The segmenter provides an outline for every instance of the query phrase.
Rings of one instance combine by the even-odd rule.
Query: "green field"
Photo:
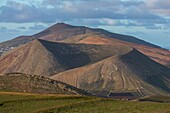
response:
[[[149,102],[129,101],[125,101],[117,100],[107,99],[92,97],[79,96],[69,95],[42,95],[34,94],[20,93],[16,93],[0,92],[0,113],[51,113],[100,113],[170,113],[170,103]]]

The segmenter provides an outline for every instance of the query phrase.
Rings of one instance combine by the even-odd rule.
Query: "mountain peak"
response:
[[[70,25],[68,24],[63,22],[59,22],[59,23],[56,24],[58,25]]]
[[[56,25],[51,26],[51,28],[55,28],[53,27],[58,28],[65,28],[69,27],[67,28],[74,27],[72,25],[64,23],[65,22],[61,22],[59,23],[54,24]]]

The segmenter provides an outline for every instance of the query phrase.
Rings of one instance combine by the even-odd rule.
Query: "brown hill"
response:
[[[35,39],[42,39],[50,41],[57,41],[61,40],[74,36],[87,33],[88,32],[93,32],[89,29],[91,28],[87,28],[82,26],[78,27],[69,25],[64,23],[58,23],[46,29],[39,33],[29,36],[21,36],[5,42],[1,43],[0,44],[0,48],[1,52],[0,53],[1,54],[9,50],[11,50],[11,48],[14,48],[27,43]]]
[[[89,91],[99,96],[111,96],[124,93],[126,93],[122,95],[135,95],[135,99],[136,98],[143,96],[158,94],[166,94],[170,92],[169,85],[170,87],[170,69],[167,68],[155,62],[149,58],[138,51],[130,47],[123,45],[119,45],[118,42],[115,42],[115,46],[107,45],[76,44],[61,43],[45,41],[46,40],[34,40],[34,41],[19,47],[5,54],[0,59],[0,72],[1,74],[17,72],[25,73],[35,75],[50,76],[55,74],[52,78],[56,80],[61,81],[74,86],[81,89]]]
[[[165,94],[170,93],[170,69],[167,68],[157,63],[150,59],[146,56],[134,49],[131,49],[121,55],[114,55],[99,62],[93,64],[78,68],[66,71],[55,75],[51,77],[50,78],[61,81],[74,86],[81,89],[87,90],[94,94],[102,96],[107,96],[112,97],[110,96],[115,95],[116,92],[121,95],[128,92],[127,96],[132,95],[132,94],[138,96],[135,98],[142,96]]]
[[[7,43],[11,42],[12,44],[13,42],[17,43],[17,41],[23,41],[23,43],[27,43],[25,42],[30,41],[33,39],[42,39],[50,41],[58,41],[66,39],[75,36],[90,33],[98,33],[106,35],[106,36],[121,40],[123,41],[130,42],[138,44],[145,45],[149,46],[158,47],[158,46],[152,44],[136,38],[135,37],[119,34],[109,32],[103,29],[98,29],[90,28],[83,26],[73,26],[68,24],[62,23],[58,23],[46,29],[39,33],[35,34],[31,36],[21,36],[9,41],[7,41]],[[20,42],[19,42],[20,44],[22,43]]]
[[[21,36],[5,42],[1,43],[0,42],[0,46],[1,54],[6,51],[10,50],[11,48],[18,47],[18,46],[29,42],[33,40],[34,39],[42,39],[50,41],[58,41],[66,39],[71,37],[88,33],[100,33],[106,35],[106,36],[121,40],[134,43],[150,46],[155,47],[159,47],[144,41],[131,36],[124,35],[112,33],[102,29],[94,29],[83,26],[74,26],[63,23],[58,23],[46,29],[39,33],[35,34],[31,36]]]
[[[61,41],[61,42],[68,43],[74,43],[79,44],[77,43],[88,44],[104,45],[108,45],[127,46],[132,47],[134,48],[146,55],[155,61],[159,63],[168,67],[170,67],[170,51],[169,51],[165,49],[152,47],[150,46],[142,45],[129,42],[123,41],[117,39],[111,38],[105,35],[97,33],[86,33],[88,34],[79,35],[69,38],[66,39]]]
[[[13,50],[8,53],[4,54],[4,56],[0,58],[0,73],[4,74],[5,73],[18,72],[36,75],[41,75],[48,76],[52,74],[62,72],[71,69],[76,68],[90,64],[94,63],[109,57],[113,55],[118,55],[123,53],[130,49],[126,47],[114,46],[96,45],[76,44],[68,44],[62,43],[50,42],[42,40],[35,40],[27,44]]]
[[[169,67],[170,67],[170,51],[166,50],[154,45],[147,42],[143,41],[131,36],[123,35],[109,32],[105,30],[101,29],[94,29],[82,26],[74,26],[63,23],[58,23],[46,29],[41,32],[31,36],[21,36],[11,40],[1,43],[0,44],[0,55],[3,53],[21,45],[29,42],[33,40],[34,39],[41,39],[51,41],[60,41],[64,40],[64,42],[73,42],[91,44],[99,44],[116,45],[116,44],[129,46],[133,47],[137,49],[144,54],[148,56],[157,62]],[[96,34],[98,35],[96,38]],[[101,35],[103,36],[99,36],[99,34]],[[80,40],[82,41],[77,41]],[[82,39],[83,37],[83,41]]]
[[[52,80],[48,78],[42,77],[44,76],[31,75],[19,73],[12,73],[8,74],[2,75],[0,77],[0,91],[24,92],[31,93],[50,94],[54,93],[57,94],[69,94],[86,95],[90,95],[90,94],[84,91],[69,85],[61,82]]]

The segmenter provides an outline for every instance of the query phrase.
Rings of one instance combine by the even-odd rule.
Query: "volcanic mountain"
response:
[[[170,69],[165,66],[170,66],[170,51],[161,48],[157,46],[130,36],[122,35],[109,32],[102,29],[94,29],[82,26],[74,26],[62,23],[59,23],[41,32],[31,36],[22,36],[0,44],[0,51],[5,53],[0,57],[0,74],[6,74],[1,78],[0,88],[7,89],[11,86],[12,90],[19,89],[15,91],[24,91],[24,88],[28,87],[27,92],[35,92],[36,86],[40,84],[40,89],[36,92],[45,92],[46,94],[48,89],[50,93],[54,91],[48,88],[53,87],[52,79],[63,82],[67,84],[71,85],[99,96],[110,97],[117,95],[125,95],[129,96],[132,95],[136,98],[150,95],[165,94],[170,94]],[[64,93],[58,85],[54,87],[58,89],[63,93]],[[10,83],[14,78],[14,82],[14,88]],[[49,80],[43,78],[44,76],[52,78],[47,82]],[[32,75],[39,75],[43,76],[37,79],[37,76]],[[16,48],[8,52],[5,52],[12,48]],[[8,76],[9,75],[5,73],[16,73]],[[15,74],[18,73],[25,73],[28,75],[20,74]],[[47,84],[47,89],[43,89]],[[29,84],[23,85],[24,82]],[[5,81],[9,81],[7,85]],[[33,84],[33,88],[29,85]]]
[[[36,75],[31,75],[19,73],[10,73],[8,74],[0,75],[0,91],[24,92],[30,93],[49,94],[69,94],[86,95],[90,95],[90,94],[84,91],[69,85],[58,81],[55,81],[45,77]]]
[[[170,93],[170,69],[167,68],[157,63],[138,51],[134,49],[130,49],[125,52],[119,55],[114,55],[110,57],[95,63],[82,67],[74,69],[69,70],[55,75],[51,77],[50,78],[61,81],[74,86],[81,89],[87,90],[96,95],[105,96],[110,96],[116,92],[121,93],[127,92],[131,92],[131,93],[139,96],[156,95],[161,94]]]
[[[35,34],[31,36],[21,36],[5,42],[1,43],[0,44],[0,54],[1,54],[14,48],[19,46],[20,45],[27,43],[35,39],[41,39],[51,41],[61,41],[67,43],[77,43],[94,44],[113,45],[124,45],[129,46],[135,48],[155,61],[164,65],[170,67],[170,51],[161,48],[157,46],[144,41],[131,36],[124,35],[113,33],[107,31],[102,29],[98,29],[90,28],[82,26],[73,26],[68,24],[62,23],[58,23],[46,29],[39,33]]]
[[[33,40],[34,39],[41,39],[51,41],[60,41],[71,37],[80,35],[90,33],[99,33],[104,34],[109,37],[113,37],[117,39],[129,42],[145,45],[149,46],[158,47],[158,46],[151,44],[142,40],[140,40],[134,37],[130,36],[123,35],[119,34],[112,33],[102,29],[94,29],[83,26],[73,26],[68,24],[62,23],[58,23],[46,29],[39,33],[35,34],[31,36],[21,36],[5,42],[1,43],[0,46],[1,47],[7,48],[12,47],[16,47],[20,45],[24,44]]]
[[[88,44],[105,45],[124,46],[128,46],[136,49],[142,53],[146,55],[155,61],[168,67],[170,67],[170,51],[168,51],[168,50],[156,47],[143,45],[129,42],[120,40],[119,39],[111,38],[103,34],[97,33],[88,33],[86,34],[80,35],[65,39],[65,40],[60,41],[60,42],[69,43],[74,43],[79,44],[77,43]]]
[[[135,49],[124,45],[104,45],[82,44],[73,44],[67,43],[51,42],[43,40],[34,40],[26,44],[21,46],[3,55],[0,59],[0,72],[1,74],[17,72],[29,74],[34,75],[39,75],[48,77],[51,76],[51,78],[65,83],[81,89],[89,91],[99,96],[108,96],[112,95],[112,92],[117,92],[121,93],[125,92],[129,92],[138,96],[136,97],[143,96],[159,94],[165,94],[170,93],[170,69],[162,65],[157,63]]]
[[[0,73],[2,74],[14,72],[18,72],[30,74],[37,75],[49,76],[55,73],[63,72],[64,71],[75,68],[79,68],[79,67],[94,63],[109,57],[113,55],[117,55],[121,54],[125,52],[130,48],[122,46],[118,46],[96,45],[76,44],[69,44],[52,42],[41,40],[34,40],[34,41],[19,47],[13,50],[8,53],[4,54],[4,56],[0,57]]]

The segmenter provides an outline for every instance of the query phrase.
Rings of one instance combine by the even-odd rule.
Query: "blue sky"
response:
[[[21,35],[30,35],[38,32],[58,22],[64,22],[69,24],[78,25],[82,25],[92,27],[99,27],[113,32],[135,36],[139,38],[161,46],[166,47],[170,46],[170,0],[0,0],[0,42],[14,38]]]

